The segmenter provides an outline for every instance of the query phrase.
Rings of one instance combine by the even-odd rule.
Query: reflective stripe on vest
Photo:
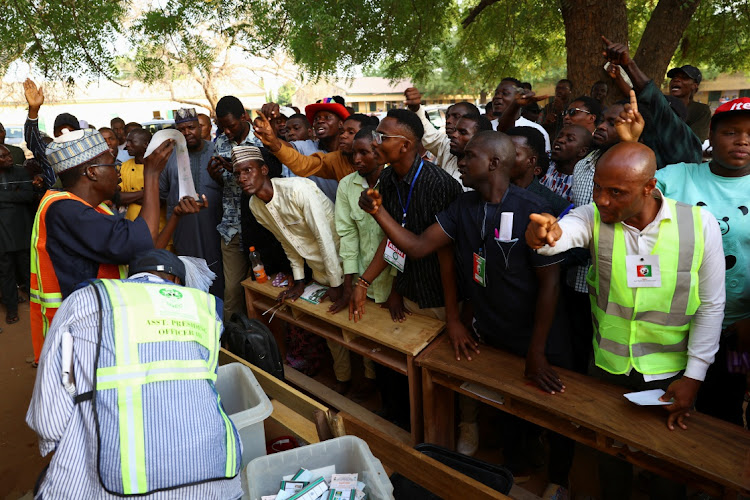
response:
[[[66,191],[50,191],[45,192],[35,216],[30,245],[30,312],[32,341],[34,346],[35,358],[38,362],[44,337],[48,331],[53,318],[63,299],[55,271],[46,248],[47,243],[46,220],[47,211],[52,204],[61,200],[75,200],[90,206],[82,199]],[[127,275],[127,266],[117,266],[109,264],[100,264],[96,278],[119,278],[124,279]],[[95,208],[97,212],[112,216],[112,212],[107,206],[103,204]]]
[[[668,204],[673,218],[661,220],[657,240],[651,253],[659,256],[662,286],[658,288],[631,288],[627,287],[625,238],[622,224],[603,224],[596,208],[592,243],[592,266],[587,276],[594,324],[594,348],[596,364],[611,373],[626,373],[633,365],[640,373],[651,374],[676,372],[685,368],[687,360],[688,334],[691,320],[700,303],[698,292],[698,271],[702,262],[704,245],[702,220],[699,207],[693,207],[663,197],[663,202]]]
[[[96,391],[116,390],[117,400],[116,406],[119,442],[119,457],[122,491],[117,491],[112,480],[101,478],[107,490],[116,494],[133,495],[146,494],[154,490],[147,474],[146,437],[148,423],[144,414],[143,389],[149,384],[199,380],[216,381],[221,323],[216,320],[216,304],[215,297],[197,290],[173,285],[122,282],[114,280],[101,280],[112,308],[112,321],[114,332],[114,366],[96,366]],[[206,349],[208,359],[163,359],[144,363],[140,362],[139,345],[148,344],[152,347],[158,342],[194,342]],[[225,431],[226,459],[222,478],[208,477],[201,480],[223,479],[237,476],[239,464],[235,429],[220,404],[216,394],[216,405]],[[151,457],[151,460],[160,460],[164,457]],[[169,486],[173,488],[184,486],[179,484]],[[170,352],[165,343],[165,352]]]

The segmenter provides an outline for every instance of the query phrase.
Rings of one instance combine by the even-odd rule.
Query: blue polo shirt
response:
[[[460,289],[473,306],[476,332],[491,346],[508,350],[520,356],[525,356],[530,342],[534,323],[538,286],[535,269],[559,263],[563,260],[561,256],[543,256],[536,253],[526,244],[524,236],[531,213],[552,213],[552,208],[541,197],[511,184],[500,204],[486,203],[476,191],[465,192],[445,210],[437,215],[437,220],[445,233],[455,241]],[[555,319],[548,337],[547,354],[553,364],[565,366],[569,350],[563,307],[556,307]],[[473,253],[479,253],[480,248],[484,249],[486,261],[486,286],[482,286],[473,280]],[[495,229],[500,227],[502,212],[513,212],[512,234],[509,241],[496,241]]]

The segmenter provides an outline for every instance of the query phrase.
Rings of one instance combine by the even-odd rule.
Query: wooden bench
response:
[[[393,322],[388,310],[380,307],[368,299],[365,317],[358,322],[349,321],[347,309],[334,314],[327,313],[331,302],[315,304],[299,299],[294,302],[286,301],[284,305],[276,311],[275,317],[339,344],[354,352],[407,376],[408,380],[411,416],[411,441],[416,444],[422,441],[422,429],[421,374],[414,362],[415,356],[425,348],[445,328],[442,321],[413,314],[403,323]],[[268,282],[260,284],[250,279],[242,282],[245,292],[248,316],[268,322],[271,313],[262,315],[276,304],[276,298],[282,290]],[[284,342],[276,327],[275,332],[280,345]]]
[[[661,408],[635,406],[622,396],[628,390],[573,372],[557,369],[567,388],[564,393],[549,395],[524,377],[524,359],[484,345],[480,349],[481,353],[469,361],[456,361],[453,349],[447,337],[443,336],[424,350],[416,360],[422,369],[425,424],[425,441],[452,448],[454,444],[454,395],[459,392],[599,450],[619,457],[658,474],[692,485],[714,496],[736,498],[737,494],[750,495],[750,432],[739,427],[696,412],[691,412],[687,430],[677,429],[670,432],[666,427],[666,411]],[[613,446],[614,441],[626,444],[639,451]]]

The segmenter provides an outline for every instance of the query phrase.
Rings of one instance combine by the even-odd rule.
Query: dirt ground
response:
[[[37,476],[50,459],[40,457],[35,433],[25,424],[25,417],[31,396],[37,371],[25,360],[33,354],[29,330],[29,307],[27,302],[19,305],[19,322],[13,325],[5,325],[5,308],[0,306],[0,370],[4,382],[0,400],[0,499],[17,500],[33,489]]]

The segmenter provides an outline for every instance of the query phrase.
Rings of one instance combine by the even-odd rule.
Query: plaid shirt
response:
[[[593,180],[596,164],[604,151],[597,149],[590,153],[576,164],[573,175],[572,192],[572,201],[577,207],[589,204],[593,202]],[[590,264],[590,260],[586,266],[576,266],[569,269],[567,275],[567,281],[568,285],[573,287],[577,292],[588,293],[588,289],[586,281],[586,277]]]

